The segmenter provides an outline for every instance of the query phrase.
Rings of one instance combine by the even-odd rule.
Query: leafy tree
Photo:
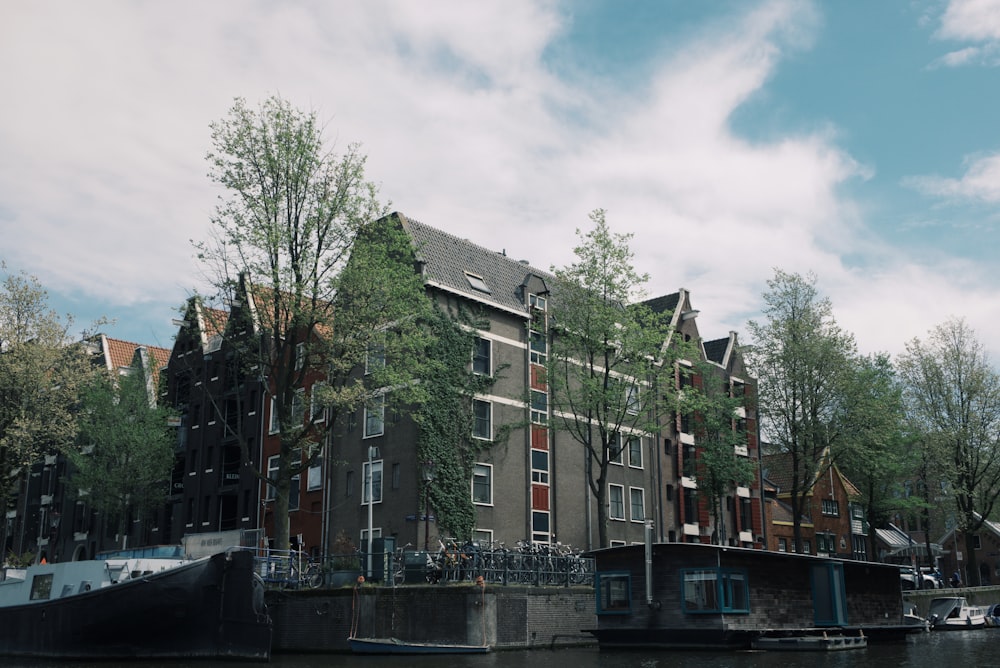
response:
[[[804,277],[777,270],[763,297],[765,305],[763,322],[752,321],[747,324],[752,340],[745,357],[752,374],[758,379],[759,411],[764,439],[790,458],[792,479],[790,503],[794,520],[793,531],[796,552],[802,552],[801,517],[807,509],[812,489],[819,478],[827,472],[850,441],[847,411],[853,371],[857,354],[854,338],[836,325],[830,301],[817,295],[815,276]]]
[[[594,228],[586,234],[576,231],[581,242],[574,250],[578,261],[562,269],[552,269],[557,279],[549,308],[553,333],[546,369],[555,428],[565,430],[586,449],[586,482],[597,501],[599,545],[609,546],[607,488],[608,466],[620,454],[624,437],[659,432],[658,416],[665,413],[665,402],[674,398],[671,392],[652,392],[652,387],[674,387],[674,365],[664,357],[675,349],[669,345],[668,314],[657,314],[637,299],[649,276],[635,272],[629,241],[632,235],[612,234],[606,222],[603,209],[590,213]]]
[[[700,381],[685,389],[681,403],[682,411],[694,415],[696,419],[697,439],[699,447],[698,494],[709,500],[715,529],[713,543],[724,544],[727,537],[723,511],[723,499],[738,486],[749,486],[754,479],[757,471],[757,462],[736,454],[735,446],[748,444],[746,430],[734,426],[737,410],[745,405],[743,397],[732,397],[723,384],[723,377],[718,368],[706,361],[695,362],[695,375]]]
[[[872,526],[886,527],[895,512],[917,511],[922,504],[914,503],[918,497],[901,494],[900,482],[913,476],[916,472],[911,454],[914,446],[912,435],[906,432],[902,396],[902,387],[888,354],[877,354],[859,358],[850,394],[854,399],[850,407],[852,434],[847,452],[842,453],[839,466],[862,494],[861,503],[867,510],[868,519]],[[868,555],[876,556],[875,532],[870,531]]]
[[[980,575],[977,567],[974,534],[991,514],[1000,494],[1000,377],[990,364],[985,349],[963,319],[951,319],[931,330],[926,341],[915,338],[906,344],[906,352],[898,358],[897,364],[905,385],[909,418],[945,455],[947,481],[955,503],[957,530],[965,536],[966,582],[979,583]]]
[[[82,393],[81,402],[79,439],[84,448],[67,453],[72,466],[68,482],[74,489],[86,492],[88,504],[115,522],[124,548],[129,534],[129,517],[142,521],[147,512],[159,506],[166,498],[174,456],[174,445],[176,438],[168,424],[170,411],[156,404],[158,382],[147,375],[158,371],[133,368],[131,373],[116,378],[106,373],[97,373]]]
[[[211,241],[196,244],[220,300],[240,298],[243,284],[253,302],[250,336],[240,334],[241,326],[225,330],[245,372],[261,376],[274,406],[281,444],[276,473],[266,481],[275,489],[276,545],[288,545],[288,504],[291,479],[314,463],[338,417],[363,405],[373,407],[395,397],[401,400],[416,384],[403,382],[411,351],[421,347],[408,336],[423,336],[417,318],[408,317],[414,299],[423,298],[423,288],[414,282],[412,262],[404,273],[395,261],[403,251],[399,235],[388,235],[382,244],[366,244],[371,256],[351,255],[357,237],[385,213],[374,184],[365,179],[365,159],[354,144],[340,156],[327,149],[315,113],[301,112],[279,97],[271,97],[254,110],[238,98],[226,119],[212,124],[213,150],[208,154],[211,178],[227,190],[213,217],[214,233]],[[327,406],[331,418],[324,422],[303,419],[305,401]],[[385,359],[386,363],[370,366],[367,374],[355,373],[359,365]],[[253,456],[243,442],[245,462]],[[316,396],[301,394],[309,386]],[[350,256],[354,267],[345,271]],[[330,377],[326,384],[313,382]]]
[[[61,318],[47,306],[47,294],[35,277],[22,273],[7,274],[0,286],[0,484],[0,508],[6,508],[32,464],[48,452],[72,446],[77,430],[77,403],[79,390],[94,370],[81,345],[70,338],[69,331],[73,322],[71,318]],[[6,265],[0,264],[0,269],[6,271]]]

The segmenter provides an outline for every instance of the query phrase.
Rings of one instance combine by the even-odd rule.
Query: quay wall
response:
[[[471,585],[375,587],[289,591],[268,591],[265,598],[274,624],[273,651],[277,653],[349,651],[348,638],[353,633],[358,637],[395,637],[403,641],[478,645],[487,644],[495,649],[545,648],[596,644],[594,637],[582,630],[596,627],[594,592],[591,587],[482,587]]]

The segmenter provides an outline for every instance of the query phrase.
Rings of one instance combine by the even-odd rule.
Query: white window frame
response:
[[[625,391],[626,395],[625,399],[626,403],[626,413],[630,415],[638,415],[641,410],[641,402],[640,389],[638,385],[634,383],[627,386]]]
[[[385,399],[384,395],[378,395],[374,400],[378,406],[370,407],[366,406],[364,410],[363,434],[363,438],[372,438],[384,435],[385,425]],[[374,426],[377,431],[369,431],[370,422],[374,423]],[[375,413],[379,414],[376,417]]]
[[[471,484],[471,492],[474,505],[483,506],[493,506],[493,465],[480,462],[475,462],[473,468],[473,478]],[[487,473],[487,478],[486,483],[488,494],[488,501],[483,501],[476,500],[476,486],[477,472],[484,469]]]
[[[550,458],[549,451],[535,448],[530,449],[531,465],[531,477],[533,483],[549,485],[549,476]],[[535,467],[535,457],[536,453],[540,456],[544,456],[545,462],[545,469]]]
[[[362,475],[363,479],[362,486],[362,505],[366,507],[369,503],[369,484],[371,484],[373,493],[376,489],[379,494],[375,495],[374,504],[379,504],[383,501],[384,493],[383,460],[379,460],[367,461],[363,462]],[[371,465],[371,478],[369,478],[369,465]],[[376,481],[376,473],[377,475],[377,484]]]
[[[473,429],[472,438],[479,440],[492,441],[493,434],[492,430],[493,422],[493,405],[490,401],[478,399],[473,399]],[[481,423],[476,411],[477,407],[481,407],[485,405],[487,413],[486,422],[486,435],[481,435],[476,427]]]
[[[269,429],[269,434],[275,434],[280,432],[280,426],[277,413],[277,403],[276,398],[272,395],[270,398]]]
[[[620,433],[616,433],[615,438],[617,445],[612,444],[608,447],[612,450],[608,454],[608,460],[610,464],[621,466],[624,466],[624,451],[625,449],[622,436]],[[617,450],[617,454],[615,454],[614,450]]]
[[[322,488],[322,473],[323,457],[322,455],[318,455],[312,466],[307,469],[307,491],[309,492],[316,491]]]
[[[645,490],[641,487],[629,487],[629,511],[630,521],[641,523],[645,522]],[[641,509],[641,517],[636,517],[633,511],[635,510],[634,503],[634,495],[638,492]]]
[[[624,449],[628,451],[628,467],[642,470],[643,467],[643,452],[642,437],[635,435],[631,435],[626,438],[626,445]],[[638,452],[638,464],[633,459],[633,452]],[[634,451],[632,447],[633,443],[638,444]]]
[[[608,488],[608,519],[614,521],[625,521],[624,485],[609,483]],[[618,494],[617,501],[620,508],[615,515],[615,494],[616,490]]]
[[[305,364],[306,350],[306,342],[301,342],[296,344],[295,349],[294,371],[299,371],[303,369]]]
[[[492,341],[486,338],[476,336],[475,345],[473,352],[472,368],[474,373],[478,375],[491,376],[493,368]],[[485,356],[486,370],[482,371],[476,370],[476,360],[484,357],[479,355],[479,346],[485,343]]]
[[[546,392],[540,390],[530,389],[530,420],[532,424],[548,425],[548,396]],[[535,409],[535,396],[543,398],[545,405],[544,410]]]

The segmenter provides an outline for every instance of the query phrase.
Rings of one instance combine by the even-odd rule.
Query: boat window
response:
[[[746,572],[726,569],[708,568],[710,569],[686,569],[681,571],[683,594],[683,609],[685,613],[694,613],[749,612],[749,596]]]
[[[71,584],[67,584],[63,586],[63,588],[60,597],[64,597],[72,595],[74,592],[74,586]]]
[[[30,600],[46,600],[50,598],[54,575],[50,573],[49,574],[37,575],[33,577],[30,593]]]
[[[607,572],[596,574],[595,590],[597,614],[626,614],[630,612],[631,596],[630,575],[625,572]]]

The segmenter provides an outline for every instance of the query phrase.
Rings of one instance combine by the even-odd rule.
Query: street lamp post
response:
[[[429,551],[429,535],[430,513],[430,503],[429,494],[430,486],[434,479],[434,469],[435,465],[433,461],[427,461],[422,464],[422,477],[424,484],[424,491],[425,503],[424,514],[425,526],[424,547],[425,551]]]

